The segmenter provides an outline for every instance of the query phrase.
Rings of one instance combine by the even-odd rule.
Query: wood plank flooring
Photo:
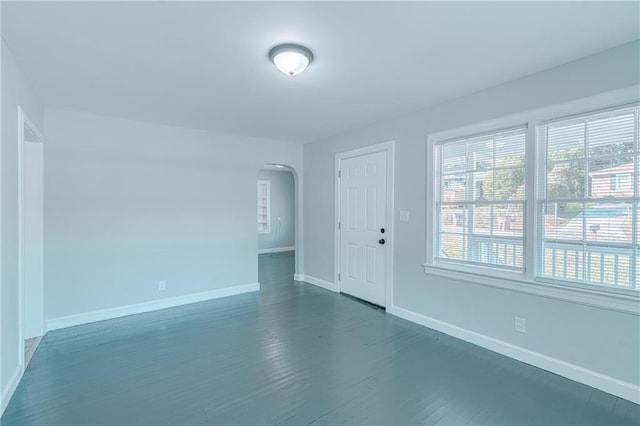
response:
[[[392,316],[348,298],[310,285],[292,281],[293,256],[289,254],[261,255],[260,264],[262,291],[56,331],[47,334],[38,348],[1,422],[2,426],[25,424],[60,425],[264,424],[386,424],[391,425],[414,424],[552,424],[607,425],[640,423],[640,406]]]

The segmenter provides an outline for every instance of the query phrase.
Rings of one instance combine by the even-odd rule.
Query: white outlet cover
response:
[[[514,327],[516,332],[525,333],[526,333],[526,319],[524,318],[519,317],[515,317],[514,322]]]
[[[164,291],[166,288],[166,281],[159,281],[158,283],[158,287],[159,291]]]
[[[409,211],[400,211],[399,214],[399,220],[402,222],[408,222],[409,220]]]

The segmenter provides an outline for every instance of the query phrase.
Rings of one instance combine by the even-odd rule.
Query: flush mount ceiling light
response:
[[[291,76],[299,74],[305,70],[310,65],[314,58],[313,53],[307,48],[303,46],[295,44],[282,44],[271,49],[269,53],[269,57],[276,67],[283,73]]]

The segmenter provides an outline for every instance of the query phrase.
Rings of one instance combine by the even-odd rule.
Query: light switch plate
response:
[[[408,222],[409,220],[409,211],[400,211],[399,214],[399,220],[402,222]]]

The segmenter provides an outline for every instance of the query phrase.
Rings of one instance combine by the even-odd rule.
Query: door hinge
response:
[[[341,178],[341,170],[338,170],[338,178]]]
[[[341,230],[341,222],[338,222],[338,230]]]
[[[342,274],[338,273],[338,281],[342,280],[341,279],[341,275]]]

